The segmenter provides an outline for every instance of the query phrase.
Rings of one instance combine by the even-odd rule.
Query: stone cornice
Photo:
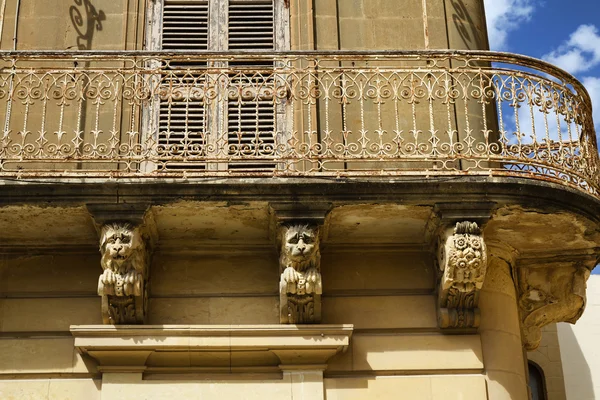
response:
[[[447,202],[495,202],[557,207],[566,211],[576,212],[597,220],[600,213],[600,199],[568,186],[549,182],[513,177],[466,176],[462,177],[433,177],[420,179],[382,178],[348,179],[343,178],[331,179],[280,178],[260,179],[200,179],[178,182],[157,179],[87,182],[48,182],[42,181],[28,182],[24,181],[4,183],[5,190],[0,191],[0,205],[19,204],[47,204],[51,201],[53,205],[77,205],[94,202],[109,203],[133,203],[166,204],[181,200],[246,202],[258,200],[271,202],[300,201],[305,203],[342,201],[347,202],[386,201],[407,204],[417,204]]]
[[[117,369],[122,372],[135,372],[157,370],[164,372],[204,367],[203,357],[222,357],[229,365],[221,365],[209,359],[210,363],[219,371],[226,367],[233,367],[232,360],[237,360],[236,367],[245,368],[277,367],[288,370],[290,366],[313,370],[315,365],[325,365],[332,356],[347,349],[353,330],[353,325],[227,325],[223,326],[215,325],[204,326],[196,325],[160,325],[126,326],[88,325],[86,326],[71,326],[70,330],[75,339],[74,346],[82,354],[87,354],[98,362],[100,370],[107,371]]]

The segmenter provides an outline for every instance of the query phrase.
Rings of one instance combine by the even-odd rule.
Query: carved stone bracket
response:
[[[286,324],[319,323],[321,318],[321,304],[322,284],[320,266],[319,231],[317,226],[306,224],[281,225],[280,232],[281,251],[280,256],[280,322]]]
[[[562,322],[575,323],[584,311],[586,300],[586,282],[590,274],[589,268],[582,264],[571,267],[519,267],[518,272],[518,303],[521,320],[522,338],[525,348],[530,351],[537,348],[541,340],[541,328],[551,323]]]
[[[134,208],[130,206],[123,209],[115,209],[115,205],[109,205],[105,208],[98,205],[88,208],[93,214],[100,231],[100,242],[101,264],[103,271],[98,280],[98,293],[102,298],[102,315],[104,324],[140,324],[146,320],[149,283],[149,269],[152,245],[150,224],[144,223],[146,207]],[[109,211],[114,211],[113,215],[118,219],[111,220]]]
[[[325,204],[317,203],[309,206],[286,203],[271,204],[277,219],[277,235],[280,246],[280,323],[285,324],[304,324],[319,323],[321,319],[321,306],[322,284],[320,265],[320,226],[324,223],[326,215],[331,207],[330,203]]]
[[[456,223],[456,228],[447,230],[440,238],[438,253],[438,261],[440,277],[438,291],[438,321],[441,328],[475,328],[479,326],[480,315],[478,307],[479,293],[484,281],[487,267],[487,252],[480,228],[475,222],[464,221]]]

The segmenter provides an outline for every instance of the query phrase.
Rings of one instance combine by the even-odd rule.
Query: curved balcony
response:
[[[197,177],[382,177],[421,177],[479,175],[524,177],[558,182],[599,197],[598,154],[589,96],[581,84],[566,72],[536,59],[504,53],[469,51],[235,53],[122,52],[0,52],[0,120],[2,124],[0,147],[0,178],[148,178],[189,179]]]

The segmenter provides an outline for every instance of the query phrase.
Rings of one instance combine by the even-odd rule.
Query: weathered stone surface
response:
[[[570,267],[555,268],[543,266],[526,268],[522,267],[518,269],[518,301],[522,325],[522,339],[526,350],[533,350],[537,348],[541,340],[541,328],[551,323],[560,322],[575,323],[584,311],[586,300],[586,282],[590,274],[589,268],[583,265],[577,265]]]

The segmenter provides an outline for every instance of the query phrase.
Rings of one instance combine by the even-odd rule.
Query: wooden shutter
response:
[[[273,0],[229,0],[228,25],[228,50],[255,50],[259,49],[270,50],[274,50],[274,13]]]
[[[206,74],[206,63],[182,62],[170,65],[170,73],[163,81],[165,95],[161,99],[159,110],[159,149],[165,152],[166,169],[205,169],[207,164],[201,162],[203,156],[207,156],[206,147],[210,135],[220,135],[212,139],[210,143],[226,143],[226,153],[229,157],[228,169],[271,170],[276,165],[256,159],[274,153],[276,122],[276,110],[273,103],[273,63],[236,60],[229,63],[230,70],[227,94],[220,103],[207,104],[204,98],[198,95],[211,77]],[[275,50],[275,13],[274,0],[164,0],[162,11],[161,48],[165,50],[212,50],[216,51]],[[227,117],[226,132],[211,132],[210,127],[215,127],[214,119],[219,116]],[[171,161],[168,156],[181,156],[181,161]],[[219,32],[223,32],[222,37],[215,37]],[[195,72],[185,73],[188,68]]]
[[[162,43],[163,50],[208,50],[208,29],[209,7],[208,0],[165,0],[163,12]]]
[[[186,68],[196,69],[201,72],[207,63],[180,62],[169,65],[172,73],[163,80],[168,96],[161,99],[159,111],[159,148],[163,150],[169,155],[179,156],[184,158],[205,156],[205,147],[208,129],[207,118],[207,107],[199,89],[204,86],[206,79],[203,72],[194,75],[183,72]],[[209,43],[209,0],[165,0],[162,16],[162,50],[207,50]],[[191,159],[184,162],[167,162],[166,170],[189,169],[205,169],[205,163],[196,163]]]
[[[273,154],[275,142],[275,110],[272,94],[273,80],[272,71],[273,63],[258,63],[254,61],[238,61],[229,64],[237,72],[231,74],[230,83],[237,89],[229,96],[227,105],[229,153],[237,158],[263,156]],[[241,50],[274,50],[274,11],[273,0],[230,0],[228,11],[228,49],[232,51]],[[274,169],[274,164],[249,160],[229,163],[229,168],[249,170]]]

